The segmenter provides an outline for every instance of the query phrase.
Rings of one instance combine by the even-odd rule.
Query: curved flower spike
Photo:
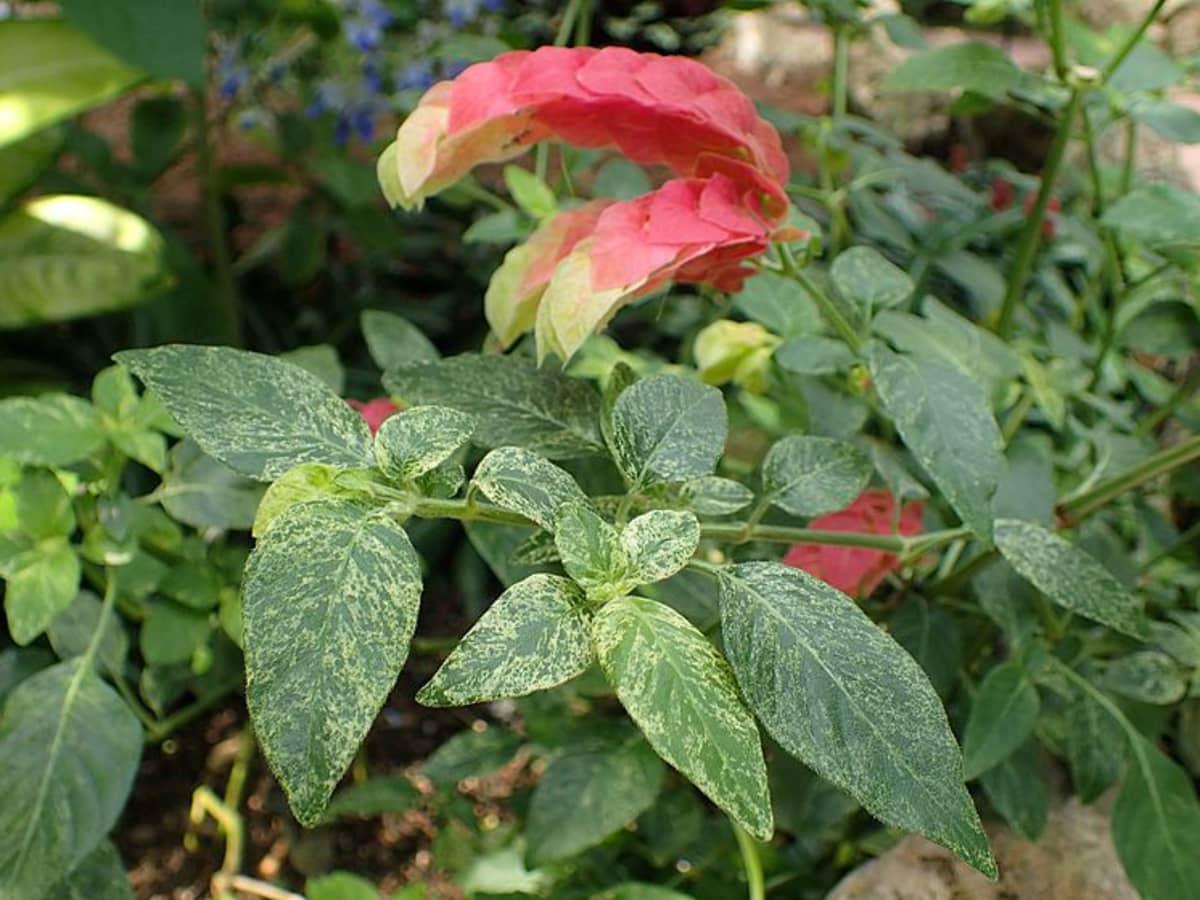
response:
[[[554,138],[585,148],[613,147],[637,163],[666,165],[679,175],[690,177],[720,172],[754,184],[771,198],[771,206],[786,207],[782,186],[787,182],[789,165],[776,129],[758,116],[750,100],[729,82],[696,61],[611,47],[602,49],[544,47],[534,51],[514,51],[468,68],[453,81],[435,85],[401,126],[395,143],[380,158],[380,179],[391,204],[411,208],[421,205],[426,197],[454,183],[477,164],[511,160],[539,141]]]
[[[757,116],[751,101],[731,84],[692,59],[636,53],[623,48],[544,48],[531,52],[513,52],[468,68],[455,80],[432,87],[379,160],[379,178],[390,203],[412,209],[480,164],[512,159],[540,140],[555,138],[583,147],[613,147],[639,163],[665,165],[681,177],[644,196],[625,202],[596,201],[548,220],[525,244],[510,251],[493,278],[486,297],[487,319],[503,345],[535,327],[540,359],[553,352],[565,361],[625,304],[671,281],[709,284],[723,291],[737,291],[752,270],[743,261],[765,250],[771,240],[786,239],[788,162],[775,128]]]

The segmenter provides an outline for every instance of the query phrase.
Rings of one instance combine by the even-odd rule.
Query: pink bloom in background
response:
[[[387,397],[378,397],[366,402],[350,399],[346,400],[347,404],[356,409],[367,423],[373,436],[376,433],[383,422],[393,414],[400,411],[400,407]]]
[[[801,544],[792,547],[784,558],[786,564],[802,569],[819,578],[846,594],[861,598],[871,595],[888,573],[899,569],[899,561],[894,554],[866,548]],[[846,509],[813,519],[808,527],[815,529],[842,532],[863,532],[887,535],[892,534],[896,510],[895,498],[888,490],[871,489],[864,492]],[[899,535],[910,536],[921,533],[923,505],[919,500],[905,504],[900,510],[898,529]]]
[[[527,330],[536,329],[540,357],[552,352],[567,360],[587,336],[602,328],[623,305],[671,281],[700,283],[735,292],[752,270],[743,262],[792,232],[785,227],[789,165],[776,129],[758,116],[751,101],[733,85],[694,60],[613,48],[545,48],[508,53],[466,69],[456,80],[435,85],[400,128],[396,140],[380,158],[378,175],[391,204],[411,208],[463,176],[477,164],[513,159],[541,140],[557,139],[588,148],[614,148],[638,163],[665,166],[679,177],[647,195],[627,201],[597,201],[552,217],[524,244],[510,251],[488,289],[487,314],[494,331],[505,346]]]

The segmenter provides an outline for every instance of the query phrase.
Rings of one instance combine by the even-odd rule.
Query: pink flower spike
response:
[[[379,397],[365,402],[347,398],[346,403],[358,411],[369,427],[371,434],[375,435],[382,423],[392,415],[400,411],[400,407],[387,397]]]

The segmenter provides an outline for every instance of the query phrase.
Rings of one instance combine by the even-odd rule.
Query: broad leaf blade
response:
[[[680,571],[692,557],[699,545],[700,529],[698,521],[693,513],[684,511],[652,510],[632,520],[621,533],[620,540],[630,567],[629,576],[636,584],[646,584],[665,580]]]
[[[403,481],[410,480],[434,469],[468,442],[475,427],[471,416],[450,408],[434,406],[418,406],[391,416],[380,425],[375,440],[375,455],[380,469],[391,478]]]
[[[371,357],[380,368],[385,371],[411,364],[434,361],[440,357],[438,351],[421,330],[401,316],[381,310],[365,310],[361,317],[361,328]]]
[[[250,477],[269,481],[302,463],[320,463],[341,468],[368,467],[374,465],[369,428],[361,417],[316,377],[303,369],[270,356],[222,347],[171,345],[151,349],[120,352],[114,357],[147,385],[205,452]]]
[[[428,706],[460,706],[522,696],[559,685],[582,673],[594,659],[583,593],[567,579],[537,573],[507,589],[466,634],[431,679],[418,693],[417,701]]]
[[[518,447],[501,447],[487,454],[476,469],[472,482],[488,499],[507,510],[520,514],[549,531],[553,531],[559,512],[571,503],[587,504],[587,497],[569,473],[533,452]]]
[[[628,591],[629,561],[615,528],[597,514],[589,504],[572,504],[562,509],[555,524],[555,545],[563,565],[570,577],[591,595],[599,590],[606,598]]]
[[[763,464],[763,491],[775,505],[794,516],[817,516],[845,508],[863,491],[871,475],[872,465],[865,453],[853,445],[829,438],[809,436],[789,436],[775,443],[768,452]]]
[[[409,404],[433,404],[451,407],[476,416],[477,424],[475,439],[485,447],[510,445],[524,447],[549,458],[569,458],[603,451],[598,427],[600,399],[594,388],[587,382],[535,366],[531,361],[516,356],[485,356],[466,354],[434,362],[419,363],[391,370],[384,375],[384,383],[388,390]]]
[[[676,483],[711,474],[724,448],[727,430],[727,415],[721,391],[691,379],[670,375],[654,375],[640,380],[623,391],[615,402],[612,413],[612,449],[616,462],[630,484],[636,488],[656,481]]]
[[[105,439],[96,410],[83,399],[64,394],[47,394],[36,397],[13,397],[0,401],[0,456],[9,456],[24,464],[62,467],[85,459],[103,446]]]
[[[141,754],[142,732],[138,722],[118,695],[78,659],[65,661],[28,678],[8,696],[0,723],[0,790],[0,831],[6,838],[0,845],[0,898],[39,898],[94,850],[115,823],[131,787]]]
[[[1023,667],[1015,660],[994,667],[983,680],[975,696],[965,730],[962,744],[965,776],[969,781],[1001,762],[1023,744],[1030,734],[1040,706],[1037,690],[1029,680]]]
[[[1001,436],[981,387],[956,368],[938,360],[901,356],[875,345],[869,359],[871,375],[884,406],[905,443],[945,495],[964,523],[983,539],[992,540],[991,500],[1004,464]]]
[[[159,79],[170,80],[178,79],[198,88],[203,86],[207,31],[201,3],[196,0],[163,4],[157,0],[107,0],[101,4],[88,0],[62,0],[61,7],[68,20],[121,58]]]
[[[300,822],[310,826],[319,820],[327,800],[392,687],[406,658],[416,620],[421,588],[419,561],[404,531],[383,512],[371,512],[349,502],[334,500],[298,504],[282,512],[259,542],[247,565],[243,605],[248,704],[258,739]]]
[[[204,453],[194,441],[184,440],[172,447],[169,466],[156,493],[164,508],[173,518],[199,529],[212,528],[246,530],[251,527],[264,492],[263,485],[241,475]]]
[[[627,727],[608,735],[587,736],[571,742],[546,770],[532,796],[526,830],[527,855],[530,865],[537,866],[572,856],[600,842],[635,819],[655,802],[664,774],[664,767],[660,759],[637,732]]]
[[[864,313],[869,316],[873,311],[902,304],[911,294],[915,285],[906,273],[873,248],[865,246],[857,246],[846,250],[837,256],[832,265],[830,272],[832,280],[843,297],[858,304]]]
[[[917,832],[948,847],[985,874],[995,876],[995,865],[963,779],[961,757],[939,698],[918,664],[847,597],[806,573],[775,563],[749,563],[723,570],[720,576],[724,644],[744,695],[772,736],[788,751],[852,795],[873,814],[887,823]]]
[[[994,808],[1015,831],[1027,841],[1037,841],[1045,827],[1049,804],[1048,791],[1040,769],[1036,741],[1029,740],[1015,752],[981,776],[980,783],[987,798]]]
[[[60,540],[42,544],[23,554],[10,564],[7,576],[7,589],[4,602],[9,630],[14,641],[20,645],[27,644],[41,634],[55,617],[69,606],[76,595],[81,574],[81,565],[73,549]]]
[[[773,831],[765,769],[759,735],[752,716],[742,703],[728,665],[700,633],[678,613],[660,603],[636,597],[622,597],[603,606],[593,620],[593,638],[601,666],[625,708],[658,754],[681,772],[750,833],[765,841]]]
[[[996,545],[1000,552],[1019,574],[1056,603],[1073,612],[1134,637],[1145,637],[1147,633],[1146,621],[1136,601],[1104,566],[1083,550],[1036,523],[1000,518],[996,523]]]

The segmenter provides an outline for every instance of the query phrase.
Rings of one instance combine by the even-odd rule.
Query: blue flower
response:
[[[422,90],[427,89],[435,83],[436,79],[431,63],[426,60],[417,60],[399,71],[395,78],[396,89],[400,91],[413,89]]]
[[[315,95],[306,110],[306,114],[311,118],[315,118],[328,111],[341,109],[345,104],[345,92],[341,85],[331,81],[324,81],[318,84]]]
[[[457,59],[444,61],[442,68],[444,76],[449,79],[454,78],[468,67],[471,63],[465,60]]]
[[[392,13],[378,0],[359,0],[351,5],[354,14],[345,22],[344,28],[347,40],[350,45],[361,52],[368,53],[378,49],[383,40],[383,32],[394,20]]]
[[[383,77],[378,64],[374,60],[368,59],[363,63],[362,70],[363,83],[368,93],[373,94],[381,94],[383,91]]]
[[[216,77],[219,87],[220,95],[226,99],[232,99],[238,95],[250,79],[250,69],[240,58],[237,48],[231,46],[222,51],[218,59],[216,70]]]
[[[446,15],[452,27],[458,29],[462,28],[477,18],[480,10],[480,0],[446,0],[445,7]]]

